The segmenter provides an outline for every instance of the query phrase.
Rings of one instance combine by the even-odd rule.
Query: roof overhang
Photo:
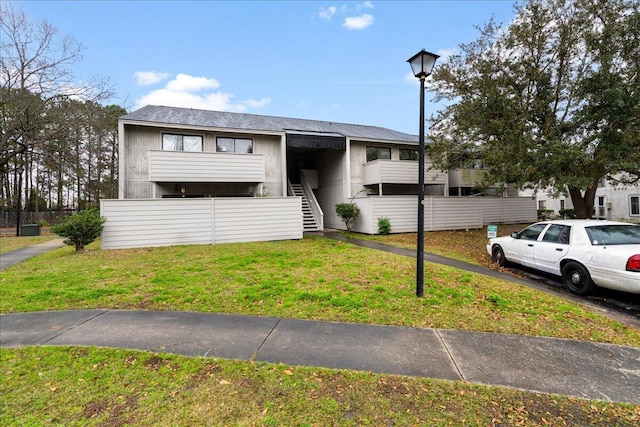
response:
[[[335,133],[317,132],[309,131],[285,130],[286,136],[286,146],[289,148],[325,149],[342,150],[346,150],[346,137],[343,135]]]

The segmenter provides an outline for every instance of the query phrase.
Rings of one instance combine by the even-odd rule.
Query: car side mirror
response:
[[[519,237],[518,232],[515,231],[511,233],[511,237],[515,239],[518,239]]]

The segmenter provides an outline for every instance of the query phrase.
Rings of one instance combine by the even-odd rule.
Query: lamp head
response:
[[[426,51],[423,49],[408,60],[412,68],[414,75],[418,78],[423,79],[430,75],[434,67],[436,60],[441,56]]]

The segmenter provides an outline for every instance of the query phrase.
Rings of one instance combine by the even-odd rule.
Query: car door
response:
[[[539,242],[537,242],[533,250],[534,262],[533,267],[540,270],[559,275],[560,271],[559,263],[562,258],[567,254],[569,247],[571,235],[571,228],[569,225],[553,224],[546,229]]]
[[[508,259],[526,266],[535,267],[534,258],[534,248],[541,233],[549,225],[546,223],[538,223],[532,225],[521,231],[511,243],[510,247],[506,248],[506,258]]]

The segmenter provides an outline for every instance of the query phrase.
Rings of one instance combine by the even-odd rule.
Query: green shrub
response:
[[[391,226],[390,219],[387,217],[382,217],[378,218],[378,233],[381,234],[386,235],[390,234],[391,230]]]
[[[576,218],[576,215],[574,209],[560,209],[559,211],[559,215],[564,218]]]
[[[348,232],[351,232],[354,222],[358,218],[360,214],[360,210],[358,206],[352,202],[347,203],[341,203],[335,205],[336,213],[341,219],[345,224]]]
[[[97,210],[89,209],[91,210],[83,210],[66,217],[60,224],[52,227],[51,231],[60,236],[68,238],[63,242],[71,246],[75,246],[76,251],[82,251],[84,247],[97,239],[100,235],[102,231],[104,222],[107,220],[100,216]]]

